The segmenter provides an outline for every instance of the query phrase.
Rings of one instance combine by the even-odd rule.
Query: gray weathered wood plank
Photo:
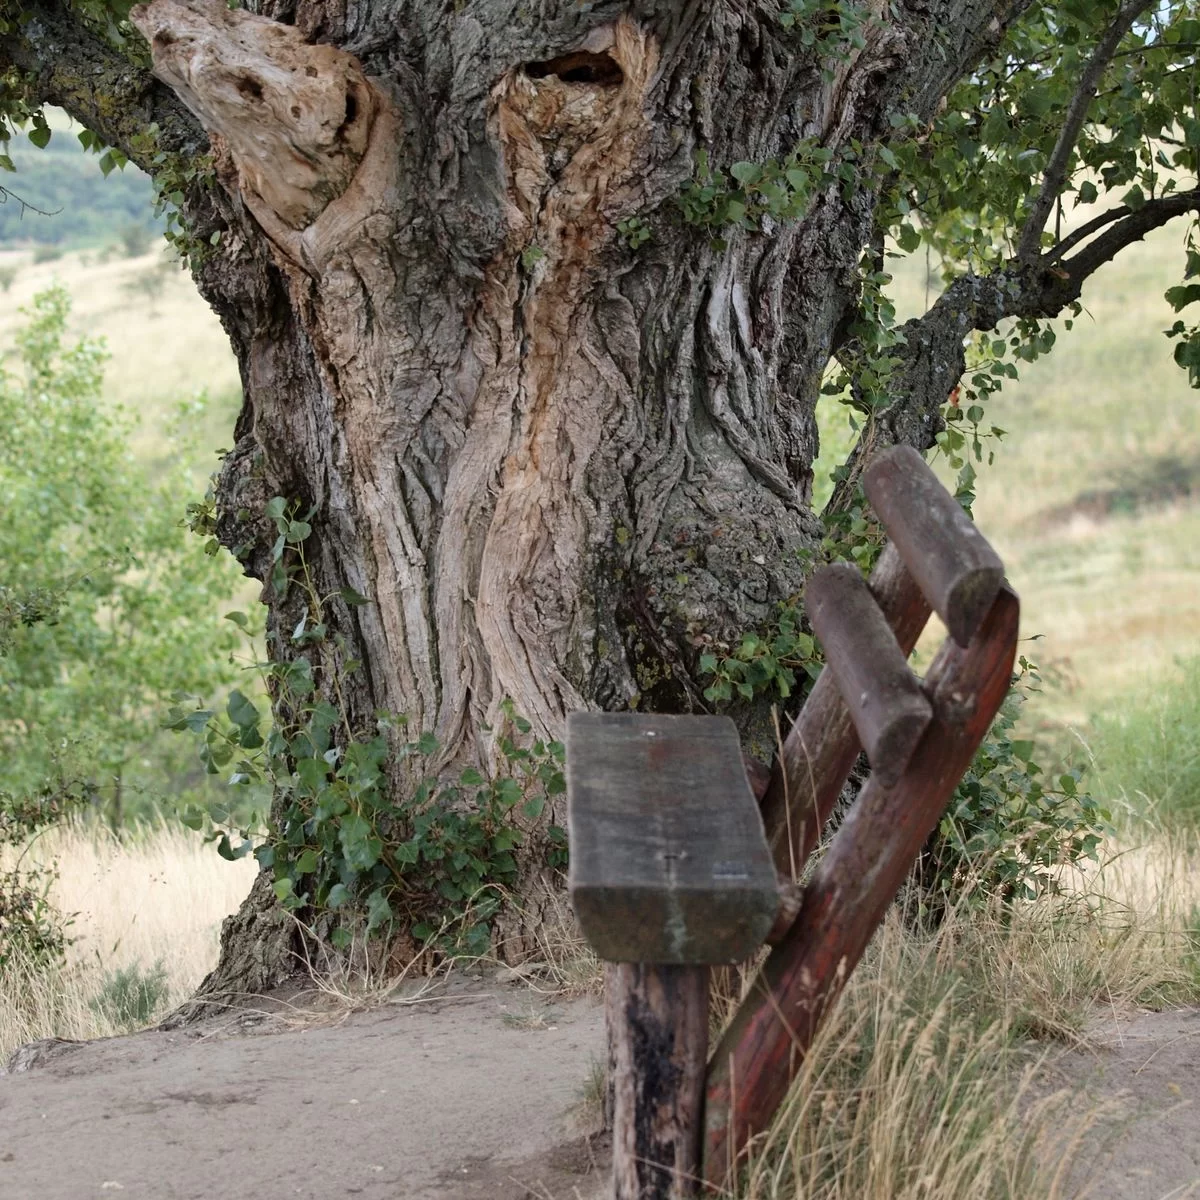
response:
[[[568,819],[571,853],[568,886],[584,935],[600,957],[610,961],[684,964],[737,962],[753,954],[763,943],[775,919],[779,901],[777,877],[766,842],[759,809],[745,774],[736,727],[728,718],[631,714],[573,713],[567,720]]]

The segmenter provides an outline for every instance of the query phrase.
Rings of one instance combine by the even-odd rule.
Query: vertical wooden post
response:
[[[610,1045],[615,1052],[613,1154],[614,1200],[688,1200],[697,1195],[700,1175],[701,1136],[708,1040],[709,967],[701,965],[667,965],[619,963],[608,968],[606,1006],[610,1022]]]
[[[698,1193],[708,1039],[709,964],[740,962],[757,951],[773,925],[780,905],[779,887],[754,795],[747,780],[736,727],[728,718],[637,714],[574,713],[567,720],[567,794],[571,855],[569,889],[575,914],[590,945],[606,961],[606,1000],[612,1104],[614,1200],[690,1200]]]

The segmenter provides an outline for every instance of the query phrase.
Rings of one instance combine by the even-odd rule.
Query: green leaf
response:
[[[318,861],[318,855],[316,851],[310,848],[305,850],[297,860],[294,869],[300,875],[306,875],[311,874],[317,869]]]
[[[52,133],[49,127],[44,124],[36,124],[29,131],[27,135],[30,142],[39,149],[44,149],[51,139]]]
[[[227,705],[227,713],[231,721],[240,728],[256,726],[260,719],[260,715],[254,704],[239,690],[235,690],[230,693]]]

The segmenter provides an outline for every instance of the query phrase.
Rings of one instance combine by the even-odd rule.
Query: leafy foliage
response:
[[[1040,681],[1036,667],[1021,656],[1012,691],[952,799],[918,866],[919,889],[924,912],[937,916],[959,902],[983,902],[998,896],[1008,902],[1060,891],[1055,868],[1096,857],[1098,846],[1111,828],[1111,813],[1080,787],[1082,769],[1074,768],[1050,780],[1035,760],[1035,743],[1014,736],[1021,708]]]
[[[18,136],[0,157],[0,167],[6,157],[17,174],[10,182],[14,196],[0,206],[0,246],[28,242],[67,245],[95,244],[111,240],[114,230],[138,229],[148,242],[153,233],[153,187],[150,180],[133,166],[113,174],[113,166],[92,154],[80,142],[93,139],[88,130],[77,134],[59,130],[42,150],[37,149],[27,134]]]
[[[1097,45],[1118,16],[1117,0],[1063,0],[1035,5],[1023,19],[1014,23],[998,50],[950,93],[944,110],[929,128],[892,146],[898,167],[881,209],[881,222],[905,253],[926,244],[939,256],[948,279],[966,270],[979,273],[1010,262],[1062,130],[1063,118]],[[1055,193],[1051,225],[1041,236],[1041,248],[1056,256],[1081,243],[1069,241],[1072,227],[1093,219],[1090,209],[1106,200],[1110,206],[1097,219],[1097,231],[1161,198],[1196,187],[1200,160],[1200,79],[1194,49],[1200,42],[1200,12],[1193,0],[1148,6],[1123,39],[1102,74],[1086,120],[1065,160],[1062,187]],[[1026,360],[1048,350],[1046,322],[1014,323],[1009,349]],[[1175,358],[1190,371],[1197,331],[1182,324],[1171,335],[1181,338]],[[1200,299],[1200,293],[1173,288],[1167,295],[1179,309]],[[987,387],[973,382],[964,399],[983,399]],[[1189,255],[1186,277],[1193,278],[1197,264]]]
[[[54,768],[84,781],[110,805],[129,801],[145,758],[159,752],[158,715],[176,689],[209,695],[235,675],[227,659],[238,638],[218,614],[238,584],[235,566],[206,557],[177,524],[192,483],[182,470],[173,471],[157,486],[150,484],[129,456],[125,418],[102,401],[103,346],[90,339],[66,343],[69,304],[65,291],[54,289],[37,297],[17,341],[21,374],[0,374],[0,510],[21,516],[0,524],[0,639],[9,651],[0,662],[0,756],[5,764],[5,786],[17,795],[35,794]]]
[[[0,849],[16,852],[16,859],[7,866],[0,866],[0,970],[14,957],[25,963],[41,967],[61,959],[68,943],[68,930],[73,918],[57,911],[48,894],[58,874],[53,865],[40,865],[26,861],[25,852],[41,833],[59,824],[91,797],[86,786],[60,777],[47,779],[35,794],[18,795],[0,789]]]
[[[811,682],[821,670],[821,660],[811,635],[803,631],[801,613],[794,605],[781,605],[776,619],[771,628],[762,632],[746,632],[737,648],[712,646],[701,655],[699,667],[702,675],[715,677],[704,693],[705,698],[714,703],[728,703],[737,697],[746,701],[764,695],[786,700],[792,697],[797,687],[797,672],[801,672]]]
[[[332,946],[346,948],[365,917],[366,933],[386,932],[395,921],[421,942],[448,952],[481,954],[490,946],[491,926],[506,891],[517,886],[521,869],[514,851],[524,848],[528,860],[560,868],[566,863],[565,833],[544,820],[547,801],[565,790],[562,743],[529,738],[532,726],[507,705],[494,745],[501,765],[490,778],[470,767],[448,782],[437,771],[439,743],[430,733],[409,737],[406,717],[380,713],[372,730],[352,729],[344,705],[321,697],[322,684],[340,701],[338,681],[359,668],[340,661],[341,644],[330,636],[325,609],[329,600],[315,592],[303,547],[312,531],[305,512],[277,496],[266,508],[277,529],[270,584],[280,596],[299,587],[309,610],[291,633],[285,655],[255,663],[275,701],[276,724],[268,727],[256,703],[239,690],[231,691],[223,714],[199,705],[173,707],[167,727],[199,735],[201,761],[209,775],[229,771],[228,782],[234,789],[255,789],[273,801],[268,817],[254,816],[231,836],[226,806],[187,812],[184,819],[196,829],[210,825],[219,852],[231,860],[251,852],[274,873],[276,895],[287,909],[330,918]],[[367,600],[346,589],[337,598],[354,606]],[[248,633],[249,618],[235,611],[228,620]]]

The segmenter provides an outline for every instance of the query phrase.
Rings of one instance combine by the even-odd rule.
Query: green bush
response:
[[[1182,662],[1179,676],[1163,686],[1154,696],[1134,703],[1123,711],[1102,715],[1094,721],[1093,749],[1099,784],[1112,799],[1123,798],[1131,814],[1189,834],[1200,833],[1200,656]]]
[[[1078,767],[1049,778],[1035,759],[1035,743],[1015,736],[1021,708],[1040,683],[1036,668],[1021,656],[1013,688],[925,848],[914,875],[920,917],[936,921],[954,904],[986,903],[997,897],[1005,903],[1058,891],[1055,868],[1095,857],[1102,839],[1110,830],[1111,814],[1080,786],[1083,770]]]
[[[0,789],[0,849],[14,855],[8,866],[0,866],[0,971],[13,959],[40,968],[61,961],[69,942],[68,931],[74,917],[59,912],[48,895],[57,877],[56,867],[30,863],[25,855],[33,841],[48,829],[62,822],[88,798],[87,787],[61,779],[47,782],[35,795],[17,796]]]
[[[170,989],[165,966],[159,961],[145,971],[136,963],[106,974],[101,992],[89,1002],[93,1012],[119,1029],[132,1032],[147,1026],[164,1005]]]
[[[219,613],[238,586],[240,574],[232,560],[208,556],[180,525],[193,484],[181,462],[153,485],[128,450],[129,424],[120,412],[103,402],[104,348],[92,339],[66,344],[69,300],[57,287],[36,297],[17,339],[19,371],[0,375],[0,590],[0,751],[4,787],[15,796],[37,796],[56,773],[86,782],[116,818],[137,801],[140,788],[161,797],[173,770],[184,770],[182,754],[173,768],[161,751],[160,716],[176,689],[209,696],[238,675],[229,658],[237,637]]]
[[[435,769],[439,746],[431,732],[410,738],[405,716],[377,713],[373,728],[353,729],[341,702],[341,679],[361,667],[340,661],[337,638],[327,627],[327,607],[334,602],[356,607],[368,601],[350,588],[325,597],[316,589],[305,553],[312,513],[276,496],[265,507],[277,530],[269,585],[282,596],[297,588],[305,598],[306,615],[290,634],[275,634],[276,661],[256,663],[274,703],[275,724],[268,724],[255,702],[237,689],[230,693],[223,713],[181,701],[168,712],[167,729],[200,735],[200,760],[209,775],[225,773],[233,790],[270,803],[269,818],[254,811],[240,824],[229,816],[237,802],[184,811],[184,821],[198,830],[207,827],[222,856],[233,859],[253,852],[263,868],[273,871],[275,894],[286,909],[307,913],[338,950],[350,947],[356,933],[384,934],[396,921],[424,945],[447,953],[481,955],[490,948],[493,922],[507,892],[520,883],[519,847],[529,859],[556,869],[566,865],[565,832],[548,822],[547,800],[565,791],[562,744],[532,737],[532,725],[503,703],[504,725],[496,731],[495,749],[504,766],[491,779],[469,766],[452,783]],[[212,515],[199,504],[190,510],[194,530],[207,531]],[[397,798],[389,781],[402,772],[411,780],[411,793]],[[232,611],[226,619],[252,637],[249,618]]]

